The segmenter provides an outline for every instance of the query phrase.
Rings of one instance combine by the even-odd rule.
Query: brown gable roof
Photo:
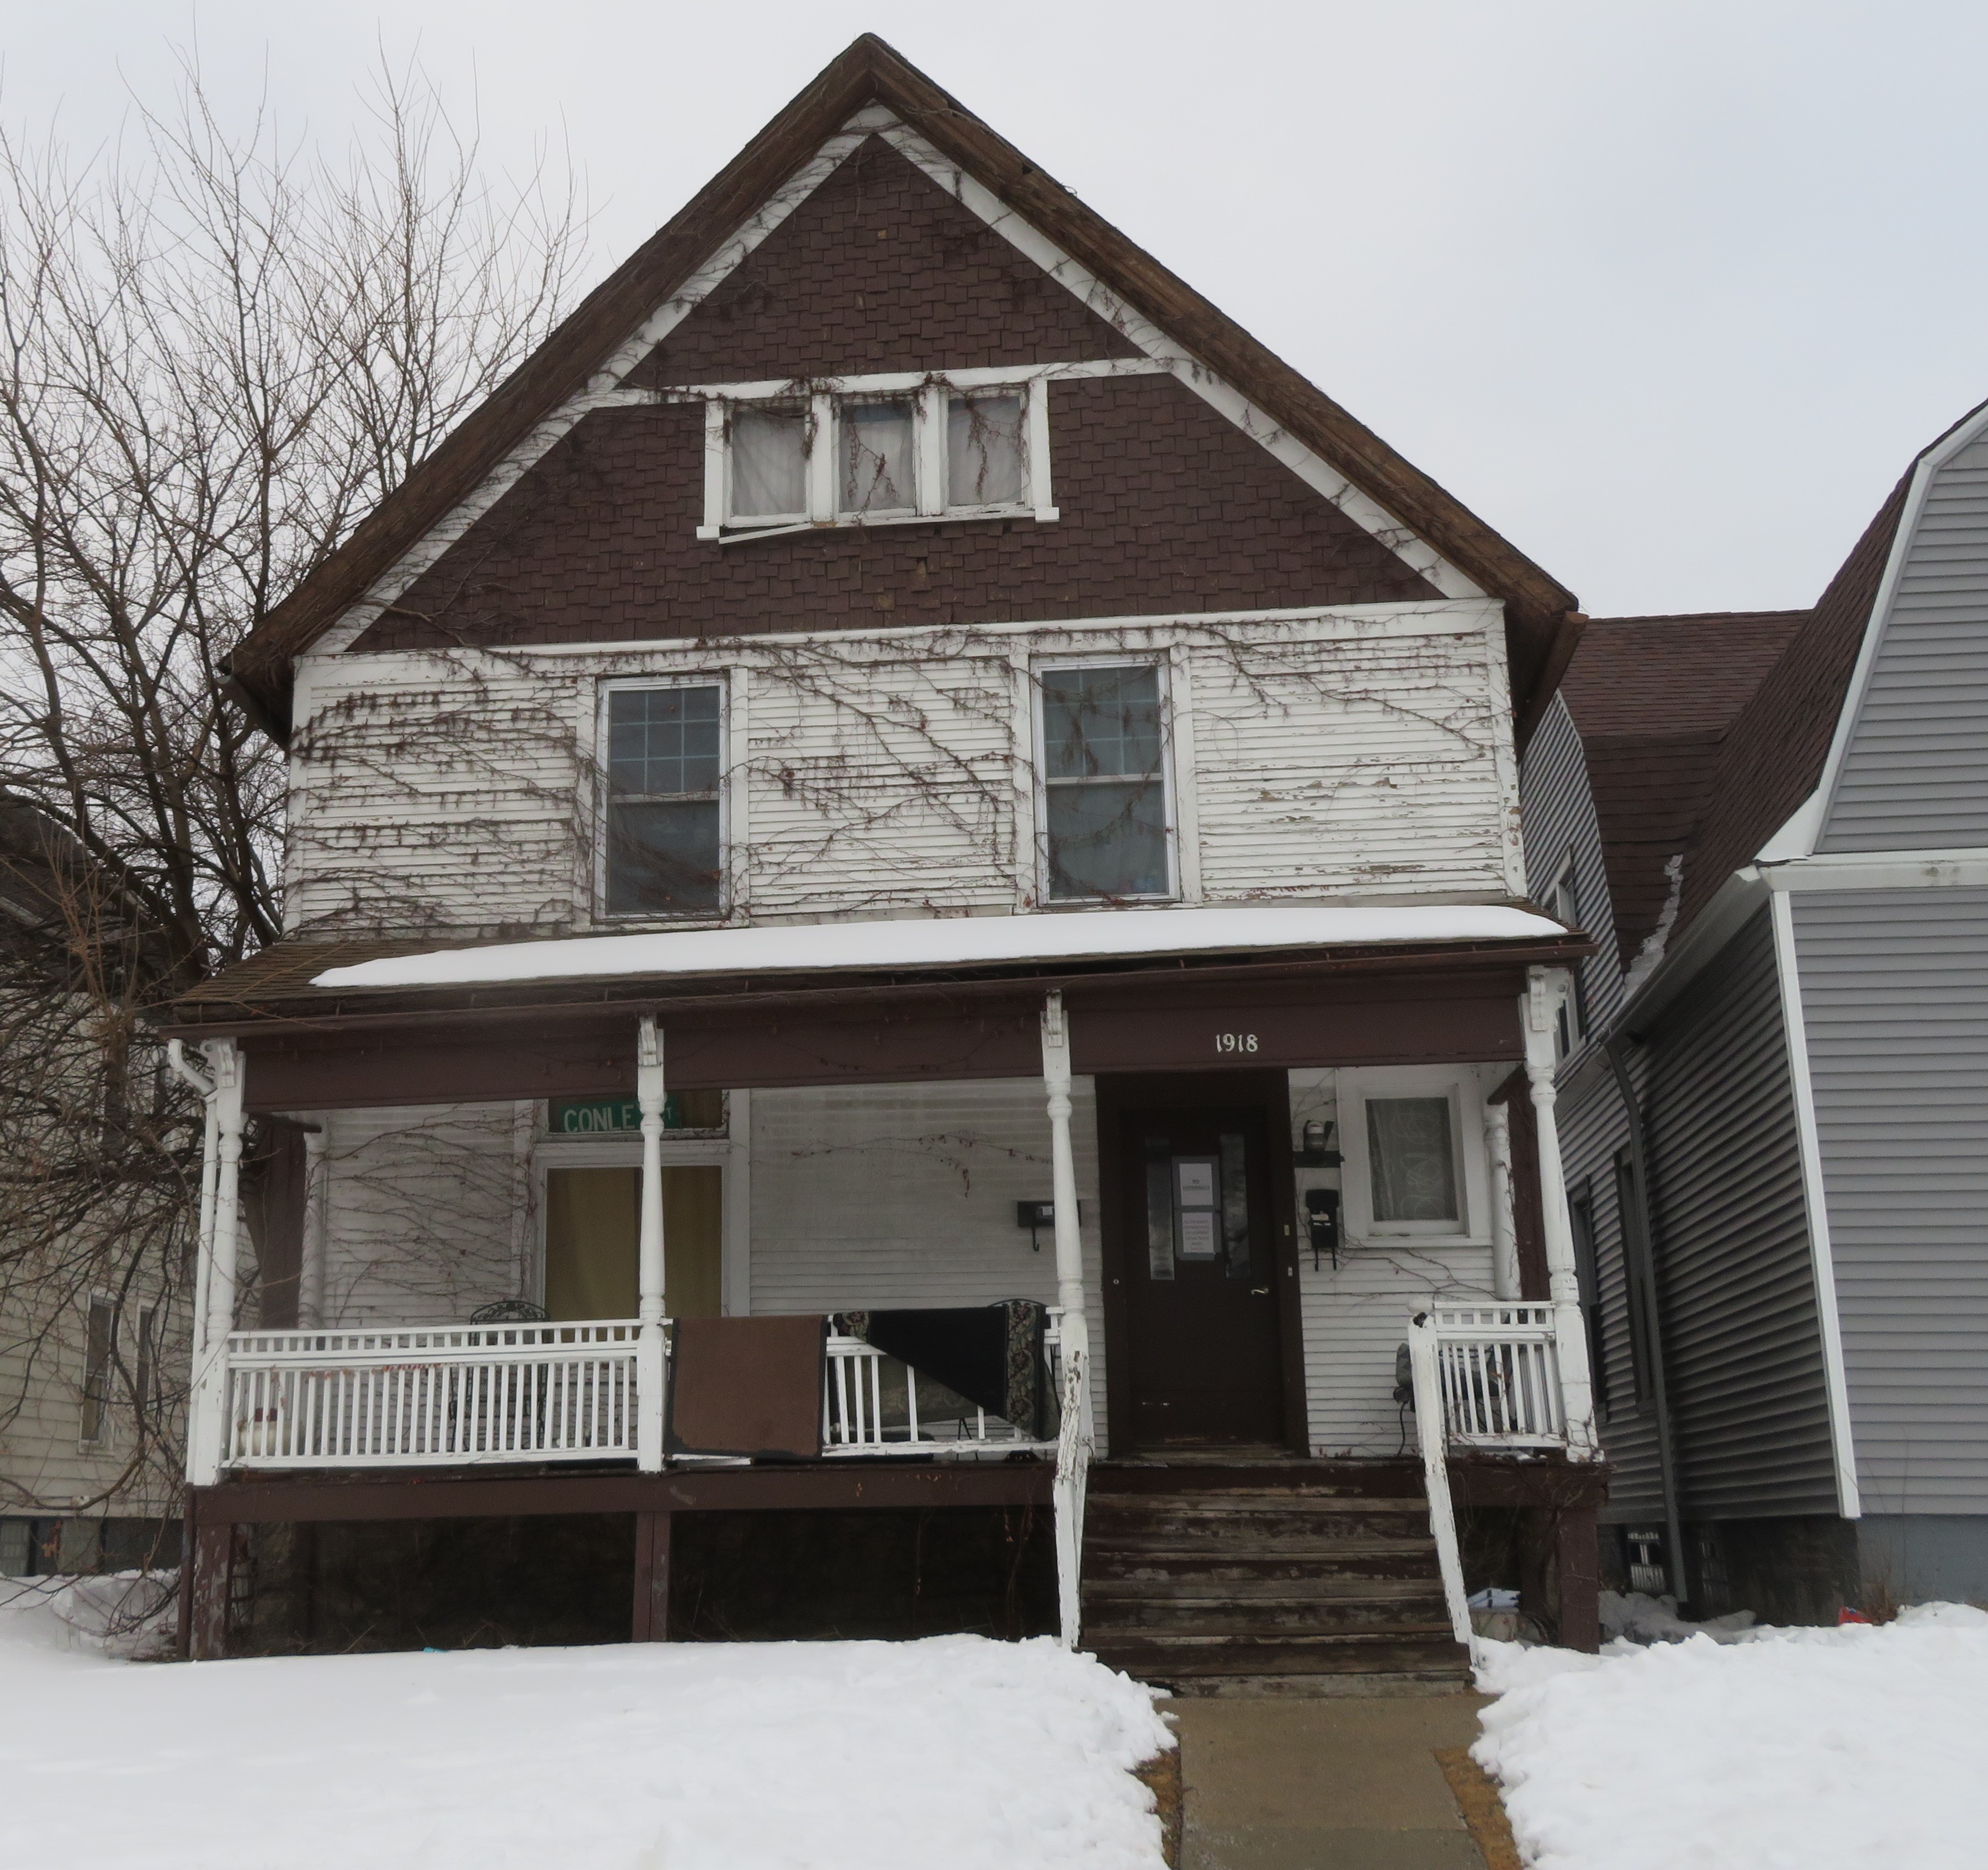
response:
[[[746,219],[867,103],[880,102],[1338,470],[1506,605],[1515,704],[1523,723],[1543,703],[1579,634],[1573,596],[1366,428],[874,35],[864,35],[831,63],[678,214],[589,295],[546,343],[437,448],[325,561],[262,621],[234,655],[230,674],[253,704],[282,722],[288,715],[290,660],[303,652],[384,573],[475,489],[522,434],[583,387],[590,375]]]
[[[1604,866],[1619,946],[1626,960],[1657,927],[1672,889],[1666,865],[1693,844],[1712,797],[1714,774],[1723,736],[1807,617],[1806,611],[1780,611],[1592,619],[1560,687],[1581,738],[1601,835]]]

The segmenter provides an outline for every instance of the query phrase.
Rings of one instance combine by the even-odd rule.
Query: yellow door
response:
[[[544,1303],[550,1318],[556,1319],[634,1318],[638,1309],[640,1171],[634,1167],[549,1169],[546,1175]],[[718,1317],[722,1310],[722,1171],[715,1166],[666,1166],[662,1175],[664,1217],[666,1310],[672,1318]]]

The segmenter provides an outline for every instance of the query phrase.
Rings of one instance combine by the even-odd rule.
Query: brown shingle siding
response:
[[[1138,348],[885,142],[869,138],[639,366],[629,380],[637,386],[823,376],[912,370],[935,371],[1138,356]]]
[[[360,650],[433,649],[455,643],[624,641],[890,624],[939,625],[1427,599],[1439,593],[1187,388],[1168,376],[1059,381],[1050,388],[1051,453],[1060,522],[997,521],[829,529],[723,546],[694,536],[702,510],[702,414],[695,404],[607,410],[590,415],[360,638]]]

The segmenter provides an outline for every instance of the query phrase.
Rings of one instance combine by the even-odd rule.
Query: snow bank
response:
[[[109,1575],[0,1578],[0,1656],[12,1644],[86,1652],[120,1659],[151,1659],[168,1652],[176,1637],[174,1592],[178,1575],[174,1571],[148,1573],[135,1571]]]
[[[576,1864],[597,1870],[860,1870],[928,1863],[948,1870],[1082,1865],[1087,1870],[1160,1870],[1159,1824],[1130,1768],[1172,1743],[1144,1689],[1045,1639],[1014,1646],[961,1637],[904,1643],[632,1646],[137,1666],[54,1645],[19,1615],[0,1619],[0,1801],[9,1860],[25,1864],[144,1863],[151,1870],[532,1870]]]
[[[1486,1709],[1473,1757],[1499,1781],[1525,1861],[1542,1870],[1862,1870],[1878,1864],[1922,1870],[1975,1870],[1984,1859],[1978,1787],[1988,1746],[1988,1612],[1948,1604],[1909,1609],[1892,1625],[1736,1630],[1722,1643],[1702,1633],[1648,1648],[1618,1640],[1597,1657],[1510,1644],[1483,1644],[1479,1684],[1501,1698]]]
[[[967,965],[1332,946],[1547,939],[1565,933],[1560,924],[1536,913],[1498,905],[1360,908],[1188,908],[869,921],[583,937],[492,944],[387,958],[330,969],[313,978],[318,987],[383,987],[624,976],[719,974]]]

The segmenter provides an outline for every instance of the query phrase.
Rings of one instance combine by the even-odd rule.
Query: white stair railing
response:
[[[1439,1335],[1435,1317],[1425,1312],[1410,1321],[1408,1335],[1413,1396],[1432,1533],[1436,1548],[1445,1603],[1457,1642],[1471,1646],[1472,1632],[1465,1590],[1448,1471],[1449,1444],[1439,1365]]]
[[[1442,1420],[1450,1443],[1472,1448],[1564,1448],[1568,1443],[1555,1308],[1549,1304],[1503,1304],[1435,1307],[1429,1314],[1436,1344]]]
[[[1095,1434],[1089,1382],[1087,1321],[1079,1316],[1073,1332],[1066,1320],[1062,1361],[1061,1415],[1053,1494],[1058,1581],[1060,1641],[1066,1649],[1075,1649],[1081,1632],[1081,1574],[1088,1470],[1094,1450]]]

